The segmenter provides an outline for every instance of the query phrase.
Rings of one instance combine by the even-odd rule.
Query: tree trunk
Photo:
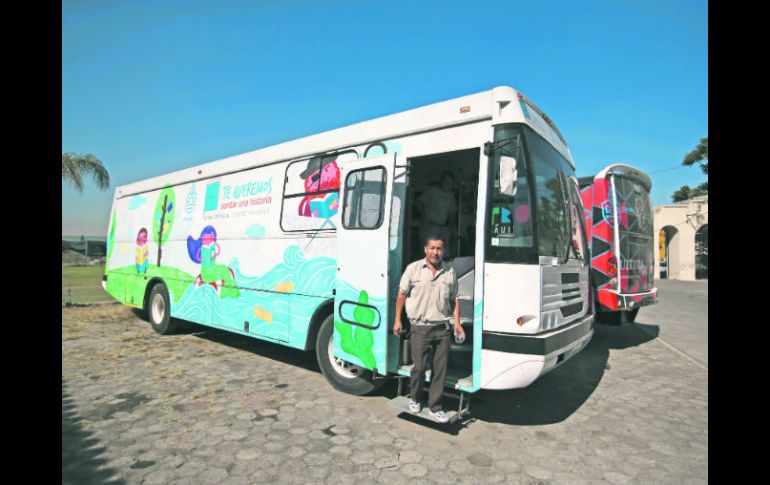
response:
[[[162,247],[164,227],[164,222],[167,209],[167,203],[168,195],[164,195],[164,202],[162,208],[161,218],[159,227],[158,244],[158,253],[157,266],[160,267],[161,265]]]

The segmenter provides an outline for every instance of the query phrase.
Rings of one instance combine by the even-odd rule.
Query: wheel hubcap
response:
[[[151,306],[151,310],[152,318],[154,323],[161,323],[165,315],[165,303],[163,298],[160,294],[156,294],[153,298]]]
[[[346,378],[355,378],[360,376],[364,369],[359,366],[350,363],[338,358],[333,355],[333,351],[334,347],[333,342],[333,336],[329,339],[328,350],[328,357],[331,364],[336,373]]]

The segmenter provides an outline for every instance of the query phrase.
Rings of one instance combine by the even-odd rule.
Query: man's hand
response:
[[[454,326],[454,334],[457,335],[462,334],[464,338],[465,334],[460,321],[460,298],[458,297],[455,301],[455,305],[453,314]]]
[[[402,312],[406,299],[406,295],[399,290],[397,297],[395,312],[395,318],[393,330],[394,335],[399,336],[403,328],[402,326],[401,319]]]

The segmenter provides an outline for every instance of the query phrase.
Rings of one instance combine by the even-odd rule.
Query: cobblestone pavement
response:
[[[640,328],[655,337],[660,338],[663,342],[704,368],[708,368],[708,280],[692,281],[656,280],[655,284],[659,292],[659,300],[658,304],[642,308],[637,319]]]
[[[706,369],[689,361],[636,326],[599,327],[586,350],[524,390],[479,392],[471,402],[472,420],[462,425],[448,426],[422,422],[391,407],[387,401],[395,395],[395,385],[387,385],[374,396],[358,397],[335,392],[318,370],[314,355],[245,337],[196,326],[178,335],[159,336],[131,310],[120,305],[63,309],[62,350],[62,483],[192,484],[301,483],[350,484],[385,483],[389,485],[509,483],[534,484],[601,484],[650,483],[699,484],[708,482],[708,375]]]

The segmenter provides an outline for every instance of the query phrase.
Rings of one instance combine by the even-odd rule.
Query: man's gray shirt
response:
[[[434,324],[452,319],[452,309],[451,302],[457,298],[458,282],[453,268],[442,261],[434,276],[426,259],[422,259],[409,264],[406,268],[400,282],[399,291],[407,296],[405,304],[408,318],[412,325],[425,325]]]

